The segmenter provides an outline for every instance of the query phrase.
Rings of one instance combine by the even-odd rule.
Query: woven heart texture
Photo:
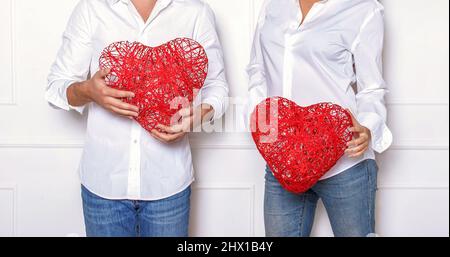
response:
[[[134,92],[136,97],[122,100],[125,102],[139,107],[139,115],[135,120],[148,131],[152,131],[158,124],[171,125],[171,118],[181,109],[189,106],[204,83],[208,72],[208,59],[204,48],[196,41],[186,38],[178,38],[156,47],[152,47],[136,42],[121,41],[113,43],[104,49],[99,59],[99,65],[101,69],[110,69],[110,73],[105,78],[107,85],[115,89]]]
[[[353,125],[350,113],[338,105],[330,103],[320,103],[306,107],[302,107],[287,99],[279,97],[266,99],[257,106],[251,116],[251,127],[253,139],[258,149],[277,179],[284,188],[293,193],[304,193],[316,184],[337,162],[344,154],[347,147],[347,143],[353,139],[353,133],[349,130]]]

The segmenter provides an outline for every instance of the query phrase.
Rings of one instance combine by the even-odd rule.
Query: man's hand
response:
[[[138,116],[139,111],[138,107],[123,102],[122,98],[131,98],[135,96],[134,93],[115,89],[108,87],[105,81],[105,77],[109,74],[110,70],[100,70],[89,80],[79,83],[75,83],[68,88],[67,93],[69,104],[73,106],[81,106],[90,102],[94,102],[111,112],[131,119]]]
[[[354,135],[354,139],[347,144],[348,148],[345,152],[348,156],[352,158],[356,158],[362,156],[368,149],[370,144],[371,138],[371,131],[367,128],[361,125],[355,118],[352,113],[348,110],[351,115],[353,123],[353,127],[349,129]]]
[[[182,109],[173,117],[174,124],[171,126],[167,126],[160,124],[151,132],[154,137],[162,142],[167,143],[175,142],[184,137],[187,133],[191,131],[196,127],[202,124],[204,120],[208,120],[212,117],[214,113],[214,109],[210,105],[206,104],[202,104],[196,108],[190,107]]]

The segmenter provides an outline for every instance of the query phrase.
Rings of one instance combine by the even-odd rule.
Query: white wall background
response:
[[[75,114],[50,109],[43,97],[47,73],[61,41],[61,35],[68,17],[77,0],[0,0],[0,236],[65,236],[71,234],[84,235],[78,177],[76,171],[82,149],[85,119]],[[392,89],[389,98],[390,124],[395,134],[395,146],[379,158],[380,168],[377,221],[378,232],[382,236],[449,236],[449,122],[449,39],[448,35],[449,1],[445,0],[385,0],[387,27],[385,62],[386,78]],[[263,162],[247,136],[238,134],[194,136],[192,140],[197,176],[193,200],[192,223],[192,236],[263,236]],[[232,96],[243,96],[246,92],[246,80],[244,69],[248,59],[254,22],[262,0],[208,0],[216,12],[220,34],[225,48],[228,75]],[[317,214],[314,236],[328,236],[333,234],[322,206]]]

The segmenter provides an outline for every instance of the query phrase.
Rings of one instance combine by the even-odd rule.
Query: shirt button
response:
[[[139,142],[136,140],[133,141],[135,145],[136,144]]]

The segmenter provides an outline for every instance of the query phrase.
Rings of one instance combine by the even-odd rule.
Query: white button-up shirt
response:
[[[382,54],[384,34],[383,6],[375,0],[328,0],[316,2],[302,23],[303,17],[298,0],[266,0],[260,16],[254,40],[251,61],[248,68],[250,83],[249,92],[250,96],[249,113],[264,97],[281,96],[291,99],[301,106],[306,106],[322,102],[333,102],[351,110],[362,125],[370,129],[372,136],[371,149],[367,151],[363,157],[355,159],[344,156],[322,179],[328,178],[342,172],[363,160],[375,158],[374,150],[381,153],[392,144],[392,135],[386,124],[386,109],[384,99],[387,89],[382,73]]]
[[[225,111],[228,88],[225,78],[222,49],[215,28],[214,14],[208,5],[198,0],[158,0],[150,18],[145,23],[130,0],[81,0],[72,15],[63,37],[63,43],[49,74],[46,98],[52,105],[66,110],[89,111],[85,146],[79,168],[82,184],[95,194],[110,199],[154,200],[169,197],[187,188],[194,181],[190,147],[188,137],[171,144],[164,144],[155,139],[136,122],[113,114],[94,103],[81,107],[73,107],[68,104],[66,90],[72,83],[86,80],[89,74],[93,74],[98,71],[100,55],[103,49],[110,44],[117,41],[137,41],[149,46],[157,46],[173,39],[183,37],[191,38],[199,42],[205,49],[209,59],[208,75],[196,103],[208,103],[215,109],[215,118],[221,117]]]

